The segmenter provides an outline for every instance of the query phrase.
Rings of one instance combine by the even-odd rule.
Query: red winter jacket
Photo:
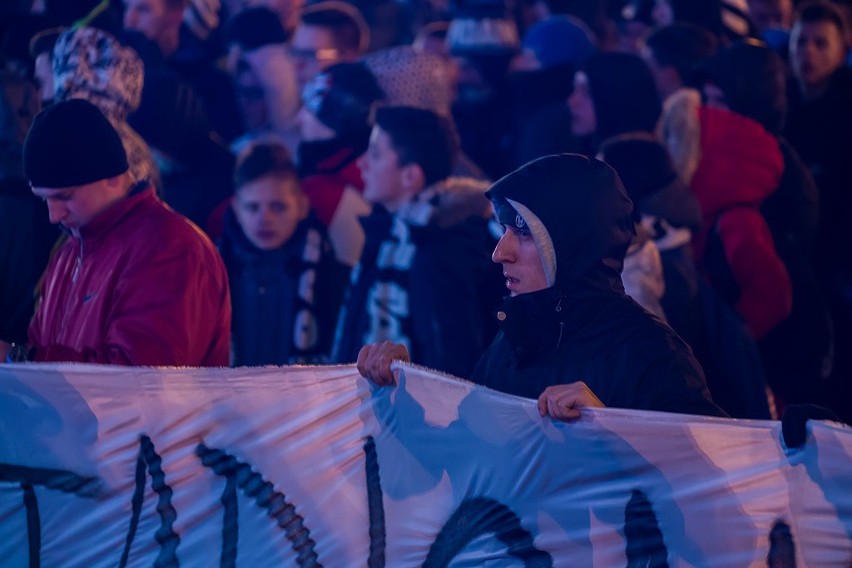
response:
[[[71,237],[57,250],[48,267],[42,285],[41,300],[29,329],[30,342],[36,349],[35,360],[40,361],[70,361],[140,366],[228,366],[231,316],[227,277],[222,261],[209,239],[193,224],[167,207],[155,196],[152,188],[145,188],[110,207],[81,229],[80,236]]]
[[[792,292],[789,276],[783,263],[777,254],[770,231],[760,209],[762,202],[777,189],[784,170],[783,157],[777,140],[755,121],[730,111],[703,106],[699,111],[701,130],[701,160],[692,181],[692,188],[698,198],[703,214],[703,228],[693,239],[697,264],[706,266],[704,259],[709,231],[717,230],[728,266],[740,291],[735,307],[757,339],[761,338],[789,315],[792,307]]]

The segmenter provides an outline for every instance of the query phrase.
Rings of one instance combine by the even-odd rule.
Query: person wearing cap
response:
[[[491,315],[499,304],[501,293],[499,270],[488,258],[496,240],[488,225],[492,213],[484,193],[488,184],[467,178],[451,177],[452,163],[458,152],[455,134],[447,118],[423,109],[408,107],[381,107],[377,111],[369,149],[359,161],[365,184],[364,196],[373,206],[372,214],[361,219],[367,239],[358,265],[352,272],[352,279],[338,325],[332,359],[337,362],[352,362],[365,342],[389,341],[405,344],[418,362],[444,372],[467,377],[473,370],[479,355],[497,331]]]
[[[479,360],[470,380],[490,388],[518,396],[538,399],[539,413],[563,420],[578,419],[582,407],[607,406],[717,416],[725,415],[711,400],[702,371],[687,345],[667,326],[647,313],[625,294],[620,275],[625,253],[634,236],[632,204],[614,170],[601,161],[574,154],[546,156],[525,165],[493,184],[487,193],[505,233],[493,251],[493,260],[501,264],[509,293],[497,315],[501,331]],[[395,382],[389,364],[396,359],[408,360],[408,354],[401,345],[380,344],[365,346],[358,355],[358,372],[382,386]]]
[[[26,139],[23,152],[24,171],[36,196],[46,201],[51,222],[62,225],[70,235],[52,257],[42,281],[40,302],[29,328],[30,354],[35,361],[67,361],[127,365],[226,366],[228,361],[231,316],[227,276],[221,260],[211,242],[195,226],[163,204],[148,184],[131,182],[126,152],[117,133],[103,114],[88,101],[73,99],[56,103],[37,115]]]
[[[370,135],[370,116],[374,106],[385,97],[374,76],[363,63],[339,63],[328,68],[307,85],[303,93],[303,105],[298,117],[301,140],[296,154],[303,188],[320,220],[327,228],[338,259],[351,268],[358,262],[364,242],[364,232],[358,217],[369,214],[370,206],[362,197],[364,186],[357,160],[367,149]]]

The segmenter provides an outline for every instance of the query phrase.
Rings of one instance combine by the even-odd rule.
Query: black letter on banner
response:
[[[127,565],[130,549],[138,527],[144,495],[146,480],[146,473],[151,476],[151,482],[152,488],[158,495],[157,511],[160,517],[161,524],[155,535],[155,539],[160,545],[160,552],[154,563],[156,567],[171,566],[180,566],[176,554],[176,550],[181,538],[174,532],[173,527],[177,514],[171,502],[173,491],[165,480],[165,474],[162,468],[162,461],[149,437],[142,435],[140,441],[140,450],[137,462],[135,481],[135,490],[131,501],[132,511],[132,516],[119,566],[123,568]]]
[[[35,486],[43,486],[50,489],[72,494],[86,498],[92,498],[100,492],[101,484],[100,479],[89,477],[83,477],[68,471],[24,467],[7,464],[0,464],[0,481],[15,483],[20,483],[22,488],[27,521],[29,564],[30,568],[38,568],[40,564],[41,530],[37,496],[35,492]]]
[[[226,477],[226,488],[221,499],[225,505],[225,515],[223,533],[223,548],[221,558],[222,566],[234,566],[236,562],[237,532],[237,505],[235,495],[237,486],[249,497],[254,498],[258,506],[266,510],[268,516],[275,520],[279,528],[285,529],[285,535],[297,554],[297,563],[300,568],[322,568],[315,551],[316,543],[311,539],[309,530],[305,527],[303,518],[295,512],[295,507],[287,501],[285,495],[276,491],[271,483],[264,480],[260,474],[252,471],[249,464],[242,463],[225,452],[199,444],[196,448],[196,452],[205,467],[212,469],[215,474]],[[233,496],[229,494],[231,483],[234,487]],[[235,530],[229,531],[230,526]]]
[[[777,520],[773,526],[769,535],[770,545],[767,561],[768,568],[796,568],[796,559],[795,546],[790,528],[788,524],[781,520]]]
[[[625,510],[625,527],[627,567],[667,568],[667,549],[655,515],[646,495],[642,491],[634,490]]]
[[[550,568],[554,565],[550,554],[535,547],[532,535],[522,527],[518,516],[506,506],[492,499],[484,498],[471,498],[462,502],[441,530],[432,546],[422,568],[445,568],[468,545],[480,535],[493,533],[498,540],[507,546],[509,555],[522,560],[527,568]]]
[[[381,568],[385,567],[386,531],[383,504],[383,492],[381,486],[380,474],[376,448],[374,438],[368,435],[364,445],[368,503],[370,547],[368,562],[368,568]]]

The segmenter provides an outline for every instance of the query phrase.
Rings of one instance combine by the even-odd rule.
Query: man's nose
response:
[[[514,257],[510,241],[512,236],[508,231],[498,242],[492,254],[492,260],[496,263],[513,262]]]
[[[47,204],[49,215],[49,219],[52,224],[58,224],[64,219],[67,213],[67,208],[64,203],[58,201],[48,200]]]

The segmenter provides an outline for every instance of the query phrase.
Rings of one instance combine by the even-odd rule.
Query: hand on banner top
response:
[[[579,419],[581,414],[580,409],[586,407],[604,408],[605,406],[583,381],[579,381],[574,383],[548,386],[538,398],[538,409],[541,416],[546,416],[566,422],[570,422]]]
[[[361,375],[379,386],[395,385],[397,381],[396,372],[391,372],[391,365],[393,361],[410,362],[410,356],[406,347],[401,344],[396,344],[389,341],[385,341],[380,343],[365,345],[359,352],[357,360],[357,369]]]

